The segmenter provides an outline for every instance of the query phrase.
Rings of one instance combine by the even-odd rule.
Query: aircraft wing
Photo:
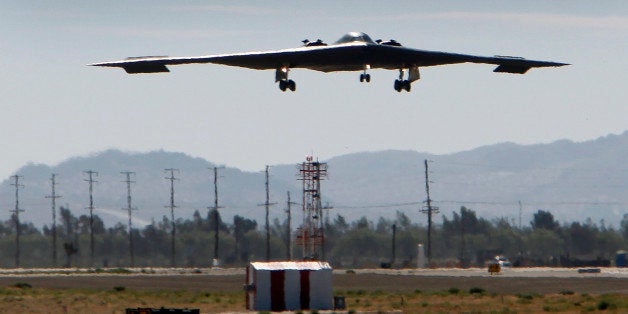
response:
[[[263,70],[268,69],[278,69],[286,66],[292,68],[312,68],[311,65],[324,65],[327,59],[336,54],[335,47],[322,46],[320,47],[304,47],[271,51],[248,52],[242,53],[212,55],[188,57],[176,57],[158,56],[138,57],[128,58],[124,60],[89,64],[93,66],[116,67],[122,68],[129,74],[143,73],[169,72],[167,65],[191,64],[200,63],[212,63],[233,66],[238,66],[253,69]]]
[[[351,43],[338,45],[307,47],[269,51],[187,57],[169,57],[165,56],[151,57],[135,57],[124,60],[89,64],[93,66],[119,67],[132,74],[143,73],[170,72],[166,65],[192,64],[199,63],[211,63],[242,67],[261,70],[268,69],[278,69],[283,67],[296,68],[305,68],[324,72],[341,71],[356,71],[363,70],[367,64],[372,68],[396,69],[433,66],[460,63],[480,63],[497,65],[493,72],[517,73],[522,74],[535,67],[554,67],[568,65],[564,63],[532,60],[508,56],[499,56],[489,57],[443,52],[423,50],[402,47],[362,43]]]
[[[497,65],[493,72],[501,72],[522,74],[526,73],[529,69],[537,67],[557,67],[569,64],[547,61],[530,60],[519,57],[507,56],[495,56],[491,57],[463,54],[423,50],[400,47],[381,47],[385,49],[376,54],[385,64],[387,60],[392,60],[391,64],[387,64],[383,68],[394,69],[399,69],[401,64],[403,68],[434,66],[461,63],[475,63],[492,64]]]

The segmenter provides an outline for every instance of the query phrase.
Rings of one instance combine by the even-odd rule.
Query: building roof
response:
[[[272,262],[251,262],[251,267],[257,270],[308,270],[330,270],[332,269],[329,263],[320,261],[274,261]]]

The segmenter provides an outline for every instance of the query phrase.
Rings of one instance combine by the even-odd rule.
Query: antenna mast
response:
[[[302,202],[302,207],[304,216],[302,225],[297,231],[297,244],[303,246],[303,258],[316,260],[323,257],[324,254],[323,249],[324,237],[322,213],[320,180],[327,178],[327,164],[316,161],[314,161],[312,156],[306,156],[306,162],[299,164],[299,178],[302,182],[303,191]]]

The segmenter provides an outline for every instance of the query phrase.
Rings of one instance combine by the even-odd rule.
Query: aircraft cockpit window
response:
[[[345,35],[339,39],[336,43],[337,44],[356,42],[359,42],[374,43],[373,41],[367,34],[359,32],[352,32]]]

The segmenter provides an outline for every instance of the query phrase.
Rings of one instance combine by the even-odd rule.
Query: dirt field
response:
[[[370,270],[334,270],[334,292],[347,296],[348,307],[359,310],[404,310],[410,313],[421,307],[426,311],[486,311],[496,309],[495,300],[499,300],[505,309],[530,312],[551,310],[561,312],[580,312],[585,304],[592,310],[602,302],[597,296],[612,295],[620,300],[620,311],[628,310],[621,305],[622,299],[628,299],[628,273],[578,274],[576,270],[559,271],[553,270],[530,273],[505,272],[501,275],[490,276],[483,270],[394,271]],[[242,269],[234,270],[181,270],[166,272],[118,274],[106,273],[24,273],[18,272],[0,274],[0,313],[20,311],[31,313],[81,313],[87,308],[93,313],[122,313],[125,307],[188,307],[199,308],[206,313],[244,310],[244,274]],[[472,288],[482,288],[484,298],[467,293]],[[526,304],[535,297],[539,304]],[[554,301],[564,305],[553,307]]]

